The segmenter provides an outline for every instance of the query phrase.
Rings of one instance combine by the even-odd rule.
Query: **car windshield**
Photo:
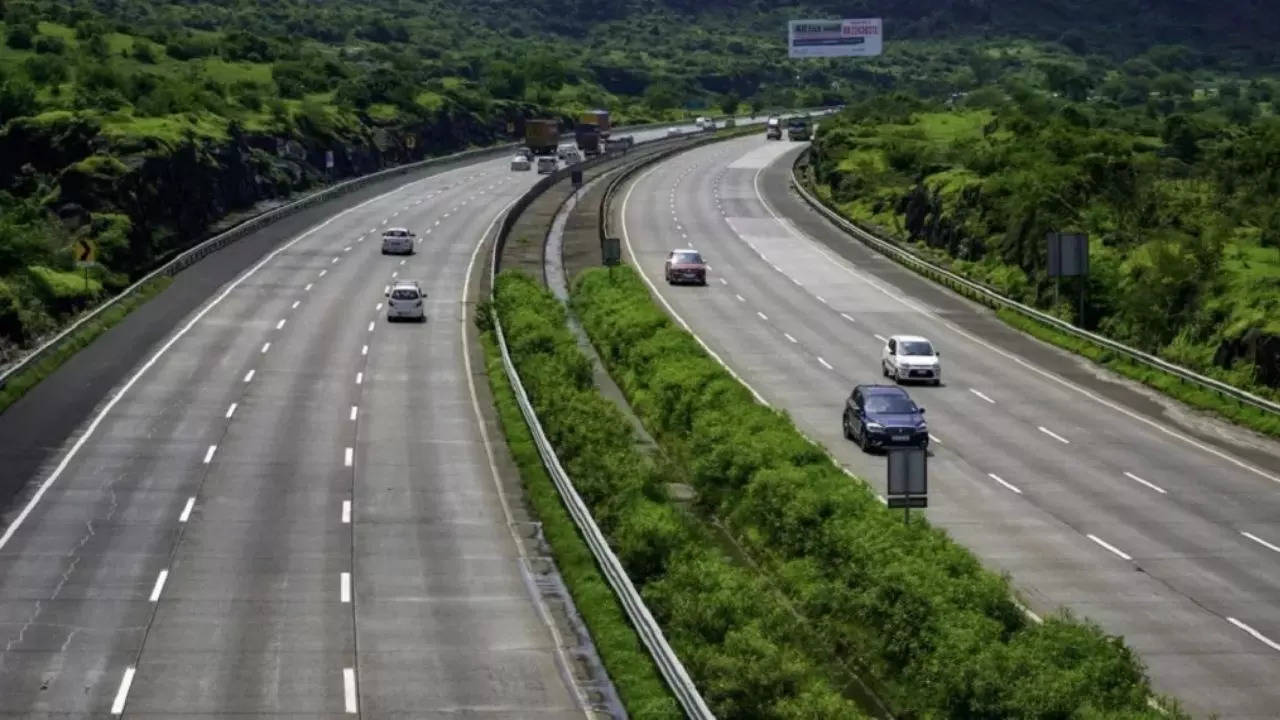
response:
[[[419,296],[417,290],[406,288],[404,289],[397,289],[392,292],[391,299],[402,300],[413,300],[418,299]]]
[[[930,343],[926,341],[901,341],[899,351],[900,355],[917,356],[934,356],[934,351]]]
[[[699,253],[693,252],[680,252],[674,254],[672,262],[678,264],[702,264],[702,259]]]
[[[908,414],[915,411],[915,405],[909,398],[903,395],[890,394],[869,395],[865,402],[865,408],[868,413],[877,414],[877,413]]]

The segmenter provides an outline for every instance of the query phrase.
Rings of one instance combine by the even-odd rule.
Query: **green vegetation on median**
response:
[[[594,644],[630,716],[639,720],[674,720],[683,716],[678,705],[596,564],[592,554],[560,500],[558,493],[546,471],[503,368],[500,351],[488,322],[486,306],[479,315],[486,358],[486,369],[505,439],[522,477],[525,491],[542,526],[543,536],[549,545],[560,573],[573,598],[575,606],[590,630]]]
[[[565,308],[528,276],[507,270],[499,276],[494,303],[524,385],[561,462],[715,714],[725,720],[854,720],[863,716],[853,702],[842,696],[804,641],[810,634],[776,590],[754,573],[730,560],[704,527],[667,497],[666,488],[673,469],[644,455],[635,446],[628,421],[593,385],[591,367],[565,323]],[[641,717],[632,697],[624,697],[633,716]],[[512,449],[533,460],[528,447]],[[491,360],[490,377],[502,372]],[[507,409],[504,422],[519,423]]]
[[[47,354],[29,367],[10,378],[0,390],[0,413],[6,409],[47,376],[56,370],[72,356],[126,317],[133,310],[167,288],[172,281],[172,277],[162,276],[145,283],[134,293],[103,312],[99,316],[88,322]]]
[[[835,467],[826,452],[803,437],[786,416],[757,404],[746,390],[657,308],[640,278],[629,268],[584,272],[575,282],[571,302],[601,356],[651,434],[667,453],[689,468],[703,511],[721,519],[748,553],[810,623],[844,657],[857,659],[885,684],[896,712],[913,717],[1062,718],[1162,718],[1146,704],[1151,691],[1140,661],[1122,642],[1091,623],[1060,614],[1038,625],[1029,621],[1013,601],[1008,581],[984,569],[971,554],[922,520],[905,526],[899,515],[889,513],[870,490]]]

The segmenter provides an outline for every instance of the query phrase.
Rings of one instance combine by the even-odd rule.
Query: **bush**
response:
[[[921,520],[908,526],[884,508],[865,485],[853,483],[784,416],[755,403],[750,394],[659,311],[636,272],[624,267],[613,271],[589,270],[576,280],[571,302],[593,341],[650,432],[674,456],[693,458],[693,483],[762,567],[772,568],[780,586],[837,656],[863,658],[887,686],[897,710],[920,717],[1066,718],[1083,711],[1157,717],[1145,704],[1150,690],[1139,660],[1117,639],[1105,635],[1098,627],[1062,617],[1032,626],[1014,603],[1006,580],[984,569],[973,555]],[[720,615],[705,619],[708,638],[747,653],[768,651],[757,638],[729,636],[745,625],[744,609],[730,602],[716,611],[710,604],[696,612]],[[722,699],[735,708],[737,688]]]
[[[37,54],[62,54],[66,49],[66,43],[64,39],[56,36],[38,35],[34,41],[33,47]]]
[[[11,48],[18,50],[28,50],[32,48],[38,32],[34,23],[22,23],[16,24],[8,28],[6,34],[6,44]]]
[[[529,277],[508,271],[499,275],[494,304],[523,383],[558,456],[665,632],[717,715],[723,718],[835,720],[863,717],[854,704],[842,696],[804,642],[805,632],[775,592],[751,572],[728,561],[701,528],[665,499],[659,469],[636,449],[630,426],[619,410],[594,388],[590,365],[566,326],[564,307]]]

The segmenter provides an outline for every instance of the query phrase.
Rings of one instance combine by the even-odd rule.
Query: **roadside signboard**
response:
[[[605,237],[602,242],[602,246],[603,264],[610,267],[621,264],[621,258],[620,239],[616,237]]]
[[[928,488],[927,475],[927,453],[924,448],[888,448],[886,503],[889,508],[903,508],[909,522],[909,508],[926,508]]]
[[[789,22],[788,43],[788,55],[792,58],[850,57],[879,56],[882,52],[883,30],[881,17],[837,20],[798,20]]]
[[[73,246],[73,255],[77,266],[89,266],[95,264],[96,254],[96,246],[94,242],[85,238],[81,238],[76,240]]]

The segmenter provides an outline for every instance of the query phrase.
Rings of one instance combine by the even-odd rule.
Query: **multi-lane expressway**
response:
[[[925,408],[934,441],[930,461],[930,519],[978,554],[990,566],[1007,572],[1034,614],[1068,608],[1123,636],[1148,665],[1157,690],[1175,695],[1200,717],[1213,712],[1224,718],[1272,718],[1280,711],[1280,452],[1277,444],[1188,431],[1163,414],[1127,404],[1041,364],[1046,348],[1026,355],[1027,342],[991,320],[989,312],[911,276],[888,260],[846,242],[837,253],[817,235],[841,236],[837,230],[806,216],[802,225],[783,218],[808,212],[788,191],[787,176],[797,146],[755,136],[699,148],[652,167],[622,191],[614,205],[623,220],[624,255],[640,268],[665,306],[770,405],[788,411],[805,433],[830,449],[839,462],[883,492],[884,456],[867,455],[842,437],[839,414],[854,383],[882,381],[878,355],[886,337],[895,334],[925,334],[942,350],[944,386],[909,388],[914,399]],[[699,249],[711,267],[708,287],[669,287],[663,283],[663,258],[674,247]],[[1081,374],[1090,372],[1059,356],[1054,359]]]
[[[549,718],[583,717],[584,711],[553,625],[524,568],[464,357],[464,285],[481,239],[508,205],[535,182],[535,174],[511,172],[504,157],[429,176],[346,208],[263,256],[181,323],[86,421],[11,507],[0,540],[0,716],[30,718],[189,717]],[[426,325],[386,323],[384,289],[396,278],[418,279],[429,294]],[[380,231],[402,225],[418,233],[417,253],[405,258],[380,255]],[[660,137],[664,129],[633,132],[638,141]]]

